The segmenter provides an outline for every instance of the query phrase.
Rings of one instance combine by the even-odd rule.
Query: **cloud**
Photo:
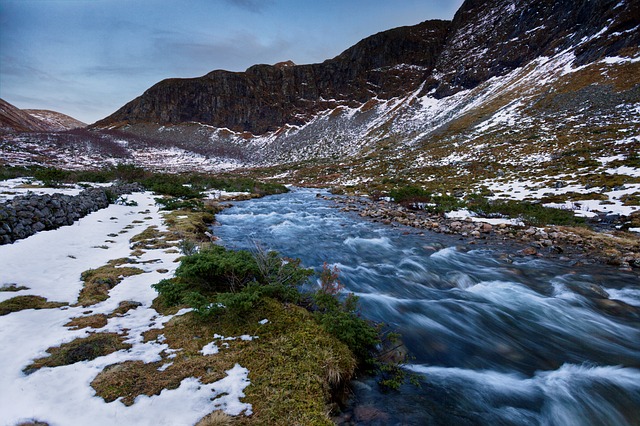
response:
[[[229,4],[249,11],[255,13],[262,13],[265,9],[273,4],[273,0],[224,0]]]
[[[166,62],[167,58],[171,58],[170,63],[166,63],[167,67],[173,66],[176,71],[188,72],[194,75],[200,75],[216,69],[224,69],[232,71],[243,71],[250,66],[259,63],[274,63],[289,59],[293,44],[289,39],[277,38],[270,40],[266,40],[248,32],[237,32],[226,37],[208,41],[194,42],[189,39],[158,39],[156,43],[158,61]],[[177,70],[176,66],[182,68]]]

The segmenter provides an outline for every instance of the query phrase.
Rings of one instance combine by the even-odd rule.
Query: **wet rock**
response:
[[[358,422],[384,422],[389,420],[389,415],[383,411],[375,407],[371,406],[359,406],[354,409],[354,416]]]
[[[480,231],[483,233],[489,233],[493,230],[493,226],[491,224],[487,223],[482,223]]]
[[[518,252],[525,256],[532,256],[537,255],[538,252],[537,251],[534,247],[528,247]]]
[[[615,299],[594,299],[596,306],[600,309],[611,315],[616,316],[624,317],[632,319],[640,319],[640,308]]]
[[[586,297],[594,299],[597,298],[601,299],[605,299],[609,298],[609,294],[600,286],[596,284],[592,283],[570,283],[566,284],[568,288],[576,293]]]

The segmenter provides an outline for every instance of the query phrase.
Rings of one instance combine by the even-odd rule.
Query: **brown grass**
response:
[[[95,314],[95,315],[80,317],[73,318],[63,326],[70,327],[71,330],[76,330],[86,328],[93,328],[98,329],[103,327],[107,324],[108,320],[107,316],[103,314]]]
[[[84,282],[84,286],[80,293],[78,300],[78,304],[85,306],[89,306],[107,299],[109,290],[114,287],[122,281],[124,277],[141,274],[145,272],[141,269],[133,267],[116,267],[108,264],[96,269],[92,269],[85,271],[81,274],[81,278]]]
[[[84,338],[79,338],[58,347],[53,347],[46,350],[51,356],[37,359],[23,370],[29,373],[44,367],[54,367],[72,364],[78,362],[92,360],[99,357],[104,356],[119,350],[132,348],[130,344],[123,343],[125,337],[114,333],[96,333]]]
[[[195,426],[229,426],[233,424],[233,418],[225,413],[221,411],[215,411],[209,414],[201,419],[201,420],[197,422]]]
[[[30,309],[50,309],[68,305],[66,303],[54,302],[48,302],[46,298],[40,296],[28,295],[23,296],[19,296],[0,302],[0,316],[6,315],[15,312]]]
[[[154,329],[145,333],[145,341],[153,341],[162,333],[171,349],[181,349],[175,358],[148,364],[137,361],[127,362],[110,366],[98,375],[92,384],[98,395],[110,402],[121,397],[124,404],[131,405],[139,394],[154,395],[166,388],[176,388],[185,377],[197,377],[204,383],[211,383],[224,377],[226,371],[238,363],[249,370],[250,385],[245,390],[246,398],[242,401],[252,403],[254,415],[247,417],[239,417],[234,420],[241,424],[289,425],[294,424],[332,424],[327,415],[326,405],[330,398],[332,386],[339,386],[349,380],[355,367],[355,360],[345,345],[325,333],[306,310],[295,306],[283,306],[277,301],[268,301],[241,321],[224,315],[212,322],[200,322],[191,314],[173,318],[163,329]],[[204,357],[199,350],[214,339],[215,332],[229,337],[244,334],[260,336],[252,341],[230,340],[228,348],[220,344],[220,353]],[[165,371],[157,371],[166,362],[174,362]],[[264,326],[257,323],[263,318],[269,318],[270,322]],[[218,420],[215,414],[211,418]]]

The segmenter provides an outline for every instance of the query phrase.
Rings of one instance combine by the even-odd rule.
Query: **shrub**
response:
[[[390,191],[390,196],[398,203],[408,208],[425,210],[434,213],[442,213],[458,209],[464,205],[458,198],[448,195],[434,195],[418,186],[407,185]]]
[[[228,250],[220,246],[212,246],[193,255],[183,258],[181,265],[176,269],[176,277],[180,280],[188,282],[197,291],[207,294],[217,292],[238,291],[248,283],[255,280],[260,273],[256,262],[250,252]]]
[[[357,297],[350,293],[344,301],[340,301],[337,296],[340,290],[344,288],[343,284],[339,282],[339,269],[335,266],[332,270],[325,262],[320,277],[321,288],[312,296],[315,306],[317,321],[325,330],[346,344],[352,351],[361,363],[371,363],[371,353],[379,342],[378,331],[368,322],[360,317],[357,312]]]
[[[51,168],[42,168],[34,171],[33,176],[34,178],[43,182],[45,186],[57,187],[67,180],[69,173],[59,169]]]
[[[550,225],[577,225],[584,224],[584,219],[575,216],[574,211],[545,207],[539,204],[522,201],[512,201],[490,200],[478,195],[471,195],[466,202],[469,209],[485,217],[506,216],[520,219],[527,224],[535,226]]]
[[[420,187],[416,186],[409,185],[403,187],[397,188],[390,191],[390,195],[397,203],[404,204],[411,204],[423,202],[431,202],[432,194]]]
[[[299,303],[300,297],[297,286],[305,282],[312,273],[312,270],[301,268],[299,259],[282,258],[275,252],[258,251],[254,255],[246,251],[232,251],[220,246],[213,246],[185,257],[176,271],[176,278],[163,280],[153,286],[159,292],[165,304],[170,306],[186,304],[194,308],[200,317],[210,317],[218,314],[222,304],[238,315],[242,315],[252,308],[264,297],[273,298],[284,302]]]

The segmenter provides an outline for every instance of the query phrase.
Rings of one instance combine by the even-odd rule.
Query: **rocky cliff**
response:
[[[427,21],[415,26],[398,28],[377,34],[365,39],[336,57],[319,64],[303,65],[254,65],[242,73],[217,70],[199,78],[163,80],[110,116],[96,123],[96,127],[150,122],[164,124],[174,124],[186,122],[197,122],[223,128],[260,134],[275,130],[285,124],[299,125],[307,122],[318,112],[341,105],[359,105],[374,97],[388,99],[417,89],[433,69],[448,34],[450,23],[445,21]]]
[[[466,0],[452,21],[427,21],[415,26],[397,28],[368,37],[336,57],[319,64],[305,65],[254,65],[242,73],[214,71],[200,78],[186,79],[171,79],[160,82],[110,116],[96,123],[96,128],[148,123],[171,124],[194,122],[258,135],[277,130],[284,125],[303,125],[319,113],[340,105],[353,106],[361,105],[374,98],[384,100],[409,94],[424,84],[422,94],[434,91],[436,98],[449,96],[461,90],[473,88],[492,77],[503,75],[541,56],[548,56],[582,42],[581,49],[577,53],[577,63],[586,63],[639,45],[640,31],[634,31],[639,18],[638,1],[600,0],[557,1],[553,0]]]
[[[463,89],[472,88],[494,76],[500,76],[541,56],[550,56],[581,43],[581,47],[576,53],[576,63],[581,65],[640,45],[640,32],[637,27],[640,20],[640,1],[600,0],[492,0],[467,0],[457,12],[451,25],[451,29],[430,81],[426,89],[437,88],[436,96],[444,97]]]

